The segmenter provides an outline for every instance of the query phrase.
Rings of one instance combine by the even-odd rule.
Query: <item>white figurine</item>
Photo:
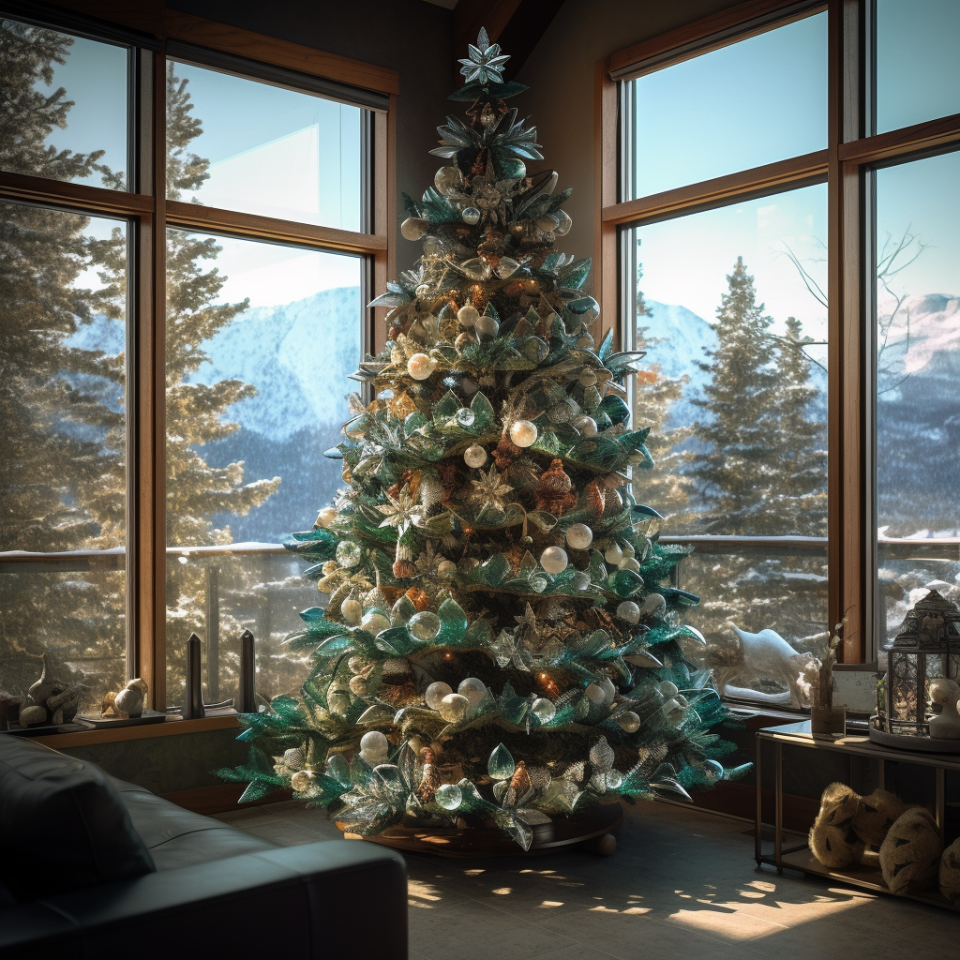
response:
[[[942,705],[942,711],[932,717],[929,723],[930,737],[938,739],[960,739],[960,712],[958,712],[958,700],[960,700],[960,686],[955,681],[944,678],[939,678],[932,681],[930,685],[930,702]]]

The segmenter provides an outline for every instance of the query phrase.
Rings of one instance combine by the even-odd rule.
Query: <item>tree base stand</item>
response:
[[[555,817],[550,824],[537,825],[534,829],[534,839],[529,851],[525,851],[497,827],[471,829],[416,827],[392,827],[380,835],[363,837],[347,831],[345,823],[335,823],[347,839],[360,839],[415,853],[423,853],[452,858],[509,857],[540,856],[577,848],[603,856],[614,854],[617,843],[614,833],[622,823],[623,811],[619,804],[598,805],[575,818]]]

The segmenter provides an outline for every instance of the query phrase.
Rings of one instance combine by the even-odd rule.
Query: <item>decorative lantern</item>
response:
[[[872,720],[869,732],[871,739],[888,746],[927,751],[960,752],[960,739],[947,740],[931,736],[930,723],[932,712],[930,708],[931,684],[938,679],[960,681],[960,608],[934,591],[930,591],[906,616],[893,642],[886,649],[888,669],[879,689],[877,714]]]

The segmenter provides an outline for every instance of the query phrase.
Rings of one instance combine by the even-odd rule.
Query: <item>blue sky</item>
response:
[[[821,148],[826,144],[826,15],[819,14],[637,80],[637,155],[641,193],[654,192]],[[211,180],[197,195],[234,196],[233,207],[262,206],[253,212],[284,214],[270,207],[307,194],[318,165],[325,173],[304,207],[303,218],[356,230],[360,189],[356,174],[360,110],[304,94],[180,64],[177,72],[187,77],[204,130],[193,146],[212,161]],[[756,278],[759,296],[779,325],[791,313],[802,319],[809,334],[821,338],[824,318],[783,254],[786,243],[816,272],[826,236],[825,188],[812,187],[642,228],[643,291],[650,299],[683,304],[707,320],[712,319],[736,257],[741,254]],[[951,0],[878,0],[878,117],[880,129],[960,110],[960,1]],[[916,233],[928,249],[901,279],[914,293],[959,293],[956,263],[960,262],[960,157],[956,153],[878,172],[878,232],[900,236],[906,229]],[[65,66],[57,69],[53,86],[64,85],[74,103],[66,130],[55,130],[49,141],[56,146],[82,151],[105,148],[104,162],[115,169],[126,169],[126,50],[77,37]],[[238,278],[245,273],[246,291],[258,305],[294,299],[321,283],[336,286],[353,282],[356,266],[342,257],[330,257],[319,277],[314,267],[295,289],[265,285],[272,271],[250,268],[249,246],[228,244],[218,264],[231,278],[229,295],[239,297]],[[257,260],[274,262],[283,277],[297,275],[290,267],[294,251],[262,248]],[[278,156],[287,164],[282,177],[270,176]],[[270,195],[271,180],[281,195]]]
[[[827,144],[827,14],[819,14],[637,79],[636,138],[638,196],[653,193],[817,150]],[[813,186],[639,228],[642,289],[648,299],[683,305],[712,322],[737,255],[743,257],[756,282],[758,296],[780,329],[789,314],[802,319],[806,333],[819,340],[826,337],[826,313],[807,292],[784,252],[789,245],[826,290],[824,255],[827,235],[825,186]],[[960,110],[960,2],[956,0],[878,0],[878,125],[901,125]],[[960,153],[885,168],[877,172],[877,228],[879,238],[915,233],[927,249],[898,279],[899,292],[960,294]]]

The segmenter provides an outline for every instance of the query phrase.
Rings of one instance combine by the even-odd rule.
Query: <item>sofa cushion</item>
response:
[[[190,811],[155,795],[144,787],[110,778],[119,792],[137,832],[150,852],[158,871],[201,864],[230,857],[274,849],[277,845],[201,814]]]
[[[21,902],[106,882],[138,877],[156,869],[150,855],[134,827],[117,790],[104,773],[96,767],[28,740],[0,733],[0,879]]]

